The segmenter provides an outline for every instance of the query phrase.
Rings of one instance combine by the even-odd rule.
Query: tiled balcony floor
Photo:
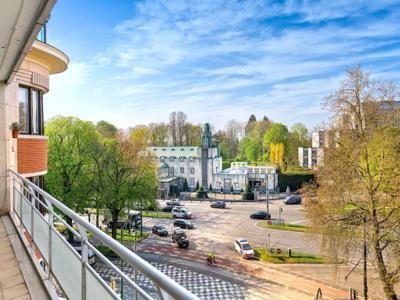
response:
[[[1,217],[0,218],[0,300],[14,300],[31,299],[14,252]]]

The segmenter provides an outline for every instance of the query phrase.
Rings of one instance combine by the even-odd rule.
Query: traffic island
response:
[[[324,256],[320,256],[312,254],[288,250],[274,249],[268,250],[264,248],[255,248],[254,250],[256,258],[263,262],[269,263],[280,264],[324,264],[333,263],[333,260],[331,258]]]
[[[276,230],[292,231],[299,232],[304,232],[308,230],[308,226],[298,224],[272,223],[268,221],[262,221],[258,223],[257,222],[257,226],[269,229]]]

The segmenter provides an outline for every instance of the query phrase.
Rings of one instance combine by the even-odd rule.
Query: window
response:
[[[160,161],[163,162],[165,162],[165,157],[160,157]]]
[[[184,167],[181,167],[180,169],[180,173],[183,174],[185,173],[185,171]]]
[[[180,162],[184,162],[185,161],[185,157],[181,157],[179,158]]]
[[[21,128],[21,133],[39,135],[43,134],[43,127],[42,93],[39,91],[32,88],[24,87],[19,87],[19,121]]]
[[[191,167],[193,168],[190,168],[190,172],[191,174],[195,174],[195,168]]]
[[[174,157],[170,157],[169,161],[172,162],[174,162],[175,158]]]
[[[174,176],[174,167],[170,167],[169,170],[169,176]]]
[[[191,163],[192,162],[194,161],[194,157],[190,157],[189,159]]]

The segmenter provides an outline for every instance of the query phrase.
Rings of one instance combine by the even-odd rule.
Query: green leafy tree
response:
[[[310,140],[308,136],[308,131],[304,124],[300,123],[297,123],[292,126],[288,135],[287,148],[287,164],[290,166],[296,166],[299,164],[298,159],[298,147],[310,147],[311,145]]]
[[[94,148],[93,146],[98,142],[98,136],[94,126],[91,122],[83,121],[74,117],[63,117],[59,116],[47,121],[45,134],[49,137],[48,152],[48,172],[46,175],[46,190],[51,194],[73,210],[82,213],[88,204],[88,200],[92,198],[93,194],[93,190],[90,183],[93,162],[92,159]],[[72,221],[69,217],[65,216],[67,223],[72,226]],[[73,238],[72,233],[69,238]]]
[[[117,135],[118,130],[116,126],[106,121],[102,120],[97,122],[96,127],[97,132],[103,137],[112,138],[110,137],[115,137],[116,133]]]
[[[111,215],[112,221],[112,236],[115,240],[117,232],[117,222],[126,209],[139,203],[144,206],[143,202],[150,199],[155,196],[155,191],[157,184],[156,175],[156,166],[150,154],[146,151],[147,143],[119,133],[116,138],[110,139],[103,139],[101,142],[102,152],[105,157],[101,160],[105,165],[101,168],[105,171],[99,175],[106,184],[102,186],[101,194],[106,200],[106,206]]]

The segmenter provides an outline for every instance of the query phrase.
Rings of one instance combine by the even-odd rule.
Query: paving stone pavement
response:
[[[241,300],[248,299],[248,297],[251,293],[255,298],[252,299],[266,299],[259,293],[257,297],[257,291],[253,289],[249,290],[249,287],[228,281],[217,277],[204,274],[184,268],[162,263],[151,262],[151,264],[196,295],[201,299],[234,299]],[[154,297],[156,297],[156,289],[154,285],[149,279],[138,272],[136,280],[139,286]],[[112,277],[117,278],[115,272],[102,263],[98,261],[93,268],[108,282],[110,282]],[[135,279],[135,272],[133,268],[126,263],[123,262],[122,269],[130,278]],[[125,285],[124,292],[128,299],[132,297],[134,292],[131,288]],[[118,292],[120,289],[119,279],[116,279]],[[120,261],[114,260],[115,265],[120,266]]]
[[[217,264],[221,267],[236,272],[248,274],[260,278],[281,283],[285,287],[280,287],[276,289],[267,290],[268,299],[275,299],[274,295],[280,295],[280,299],[310,299],[314,296],[317,289],[322,288],[325,299],[347,299],[348,291],[327,282],[306,277],[301,274],[293,272],[284,272],[275,266],[261,264],[257,262],[250,262],[223,257],[217,255]],[[149,243],[149,241],[139,244],[137,251],[185,258],[193,261],[204,262],[206,258],[206,254],[204,251],[181,249],[171,245],[167,240],[156,243]],[[262,298],[252,298],[255,299],[264,299]]]

